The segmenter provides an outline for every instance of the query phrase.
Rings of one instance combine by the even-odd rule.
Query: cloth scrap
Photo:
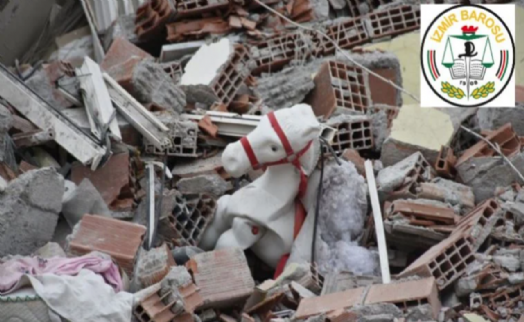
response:
[[[81,269],[76,276],[49,274],[45,274],[36,276],[26,275],[29,279],[35,291],[48,306],[53,311],[63,319],[72,322],[127,322],[131,321],[134,296],[130,293],[124,292],[115,293],[114,289],[106,283],[102,277],[90,270]]]
[[[48,274],[52,274],[60,276],[76,276],[82,269],[86,269],[101,275],[107,284],[111,285],[116,292],[120,292],[123,288],[123,283],[117,266],[113,263],[111,259],[102,257],[102,255],[97,253],[91,253],[81,257],[69,258],[53,257],[55,258],[45,259],[38,257],[25,257],[12,259],[0,264],[0,295],[4,295],[14,291],[23,285],[21,279],[23,275],[38,276]]]

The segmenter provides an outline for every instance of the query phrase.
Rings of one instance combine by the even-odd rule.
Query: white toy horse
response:
[[[274,269],[289,254],[294,240],[300,229],[305,215],[304,209],[310,209],[316,194],[315,180],[308,182],[308,178],[314,170],[320,155],[320,144],[321,126],[309,105],[299,104],[291,108],[269,113],[249,135],[234,143],[229,144],[223,153],[222,162],[226,171],[233,177],[240,177],[253,168],[267,167],[265,173],[255,181],[231,195],[222,196],[219,200],[215,217],[206,230],[199,246],[205,250],[235,247],[245,249],[251,248],[258,257]]]

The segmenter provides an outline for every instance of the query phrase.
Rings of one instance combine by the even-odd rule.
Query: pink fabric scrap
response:
[[[69,258],[56,257],[47,259],[36,257],[26,257],[9,260],[0,264],[0,295],[5,295],[17,289],[17,285],[24,275],[28,275],[37,276],[45,274],[65,275],[74,276],[78,274],[82,269],[90,270],[102,276],[107,284],[111,285],[116,292],[120,292],[123,288],[123,283],[117,266],[111,260],[89,254],[81,257]]]

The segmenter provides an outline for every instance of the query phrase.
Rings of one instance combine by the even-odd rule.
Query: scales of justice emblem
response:
[[[486,20],[487,15],[485,13],[483,22],[475,19],[480,14],[474,12],[471,17],[459,11],[455,14],[450,14],[446,17],[438,17],[427,31],[423,43],[422,59],[424,75],[429,86],[444,101],[458,107],[476,107],[484,105],[496,98],[505,88],[512,76],[514,63],[514,54],[513,39],[506,27],[506,35],[500,32],[505,26],[503,22],[496,21],[495,14],[491,20]],[[457,17],[465,21],[458,21]],[[498,29],[494,29],[497,24]]]

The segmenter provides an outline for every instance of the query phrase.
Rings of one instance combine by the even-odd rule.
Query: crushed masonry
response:
[[[503,22],[518,32],[524,28],[524,0],[64,0],[32,1],[0,1],[0,67],[0,320],[23,322],[73,320],[124,322],[524,322],[524,84],[520,73],[507,73],[515,85],[515,108],[422,108],[418,102],[421,29],[427,25],[424,4],[474,6],[477,13],[492,3],[516,16]],[[454,59],[498,45],[489,32],[460,35],[463,22],[448,26],[442,38],[452,37]],[[514,59],[517,72],[524,62],[521,35],[512,34],[516,51],[493,55],[495,69]],[[437,73],[448,73],[437,50]],[[453,86],[461,87],[461,79],[452,79]],[[474,78],[480,86],[489,80]]]

